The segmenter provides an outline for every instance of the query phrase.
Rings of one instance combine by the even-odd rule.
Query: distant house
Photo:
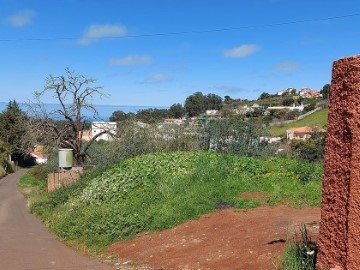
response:
[[[180,119],[174,118],[168,118],[164,119],[164,124],[167,125],[181,125],[185,124],[185,120],[187,119],[183,118],[178,118]]]
[[[303,141],[310,139],[312,134],[317,133],[326,133],[326,130],[317,128],[307,127],[309,126],[303,126],[305,127],[293,128],[289,129],[285,132],[287,132],[287,139],[290,140],[296,139],[299,140],[305,140]]]
[[[36,164],[43,164],[47,162],[48,158],[46,154],[44,154],[44,150],[43,146],[39,145],[37,145],[30,154],[31,157],[35,159]]]
[[[105,133],[96,138],[96,141],[103,140],[109,141],[113,139],[113,135],[115,135],[117,131],[117,123],[115,122],[110,122],[100,121],[98,122],[92,122],[90,130],[82,130],[84,131],[78,133],[78,137],[84,141],[89,141],[96,135],[102,132],[106,131],[108,133]]]
[[[299,91],[299,95],[304,98],[313,98],[322,97],[322,93],[321,95],[320,91],[316,90],[312,90],[309,88],[303,88]]]
[[[220,114],[219,110],[206,110],[205,114],[208,116],[221,116],[221,112]]]
[[[263,136],[259,138],[260,142],[266,142],[270,144],[273,143],[277,143],[281,142],[281,137],[271,137]]]
[[[294,90],[296,93],[296,89],[292,88],[286,88],[288,89],[284,89],[277,92],[277,95],[280,96],[281,96],[286,93],[291,94]]]
[[[81,140],[86,141],[90,141],[92,137],[92,134],[91,130],[84,130],[81,132],[79,132],[78,136]]]
[[[96,138],[96,141],[102,140],[109,141],[113,140],[113,136],[116,134],[117,130],[117,123],[115,122],[110,122],[100,121],[98,122],[92,122],[91,129],[91,134],[92,138],[98,134],[99,134],[106,131],[107,132],[103,134]]]
[[[136,125],[141,128],[145,128],[149,126],[149,124],[139,121],[138,122],[137,120]]]
[[[240,115],[244,115],[249,112],[254,112],[254,109],[246,105],[243,106],[239,108],[238,109],[238,114]]]
[[[267,111],[276,110],[280,110],[297,111],[302,112],[304,110],[304,106],[303,105],[297,106],[295,106],[295,104],[292,106],[271,106],[267,108]]]

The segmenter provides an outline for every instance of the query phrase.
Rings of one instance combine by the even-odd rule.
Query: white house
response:
[[[115,122],[111,122],[100,121],[96,122],[92,122],[91,129],[91,133],[92,137],[96,136],[96,135],[105,131],[108,133],[105,133],[96,138],[96,141],[103,140],[108,141],[113,140],[113,136],[116,134],[117,130],[117,123]]]
[[[277,92],[277,95],[280,96],[281,96],[285,93],[289,93],[289,94],[293,91],[295,90],[296,93],[296,89],[292,88],[286,88],[288,89],[284,89]]]
[[[208,116],[221,116],[220,112],[218,111],[220,110],[206,110],[205,114]]]
[[[285,110],[294,111],[296,110],[300,112],[304,110],[304,106],[303,105],[297,106],[296,107],[294,103],[293,106],[272,106],[267,108],[267,110]]]
[[[46,154],[44,154],[44,147],[41,145],[37,145],[30,154],[31,157],[35,159],[36,164],[43,164],[47,162],[48,158]]]
[[[273,143],[277,143],[281,142],[281,137],[272,137],[262,136],[259,138],[260,142],[266,142],[270,144]]]

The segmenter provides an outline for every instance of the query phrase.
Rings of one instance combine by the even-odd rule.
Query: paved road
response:
[[[30,214],[26,206],[26,202],[22,195],[17,189],[17,183],[20,176],[27,171],[23,169],[0,180],[0,270],[43,270],[47,269],[68,270],[72,270],[76,269],[83,270],[105,270],[112,269],[107,266],[91,259],[76,252],[59,241],[51,234],[47,230],[36,217]]]

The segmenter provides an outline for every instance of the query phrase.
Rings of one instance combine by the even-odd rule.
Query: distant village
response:
[[[196,116],[188,117],[184,116],[177,118],[164,118],[159,120],[156,124],[158,129],[174,126],[186,126],[191,128],[202,127],[206,126],[211,120],[227,118],[235,116],[240,117],[247,121],[258,123],[264,126],[282,125],[296,121],[322,108],[327,105],[327,101],[323,99],[323,94],[318,90],[313,90],[309,88],[303,88],[297,92],[295,88],[286,88],[288,89],[278,91],[275,95],[266,95],[262,94],[259,99],[254,101],[240,100],[233,100],[224,104],[221,109],[210,109]],[[117,132],[121,132],[118,127],[122,124],[118,121],[96,121],[91,123],[90,129],[84,130],[79,136],[86,141],[90,141],[96,134],[105,133],[95,139],[98,141],[102,140],[106,141],[113,140],[114,136]],[[282,136],[276,137],[262,136],[261,140],[271,143],[277,143],[285,139],[290,141],[295,139],[304,141],[310,139],[313,133],[325,133],[326,130],[316,127],[305,126],[297,128],[290,128]],[[143,128],[150,124],[137,119],[136,125]]]

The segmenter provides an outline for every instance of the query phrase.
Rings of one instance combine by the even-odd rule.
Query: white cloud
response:
[[[145,55],[141,56],[132,55],[122,58],[116,58],[110,59],[110,64],[115,65],[129,65],[144,64],[148,64],[152,62],[152,57],[150,56]]]
[[[248,56],[260,50],[260,46],[256,45],[246,45],[246,44],[235,48],[229,49],[224,51],[224,56],[228,58],[239,58]]]
[[[285,63],[280,63],[274,66],[275,71],[276,70],[283,71],[289,71],[296,70],[299,66],[300,65],[296,62],[283,62]]]
[[[221,86],[217,86],[210,88],[212,89],[216,89],[221,91],[225,94],[231,95],[229,94],[247,93],[251,93],[258,92],[258,89],[254,89],[252,90],[243,88],[238,86],[230,85],[223,85]]]
[[[163,74],[156,74],[152,76],[144,79],[141,83],[144,84],[153,84],[165,82],[170,80]]]
[[[32,23],[32,21],[36,14],[35,11],[31,10],[23,10],[7,18],[7,23],[14,27],[22,27],[28,24]]]
[[[237,93],[246,92],[246,89],[236,86],[224,85],[223,86],[219,86],[213,87],[216,89],[228,94],[233,94]]]
[[[92,25],[86,29],[83,35],[78,41],[80,44],[84,44],[84,45],[92,43],[97,41],[103,38],[122,37],[126,35],[127,33],[127,29],[125,26],[119,25]]]

